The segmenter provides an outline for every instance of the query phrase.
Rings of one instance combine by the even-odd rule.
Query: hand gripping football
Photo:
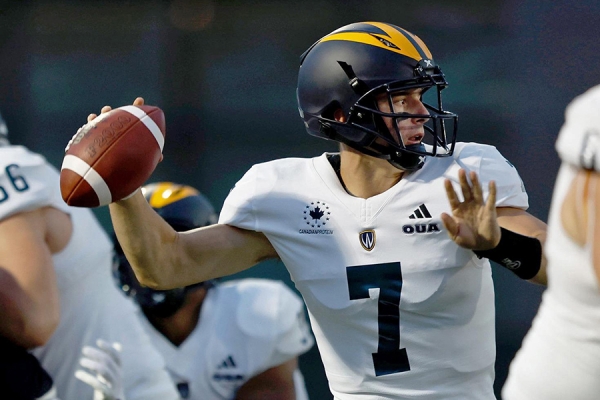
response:
[[[122,199],[132,194],[148,179],[161,159],[165,133],[165,123],[163,111],[159,107],[145,105],[139,106],[130,105],[117,108],[100,115],[79,129],[67,145],[60,175],[60,187],[63,200],[71,206],[92,208],[105,205]]]

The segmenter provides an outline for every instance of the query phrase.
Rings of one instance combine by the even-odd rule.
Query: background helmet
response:
[[[423,164],[426,156],[448,156],[452,154],[456,139],[457,115],[443,110],[441,92],[448,84],[440,68],[435,63],[429,50],[423,41],[415,35],[395,25],[376,22],[361,22],[345,26],[323,37],[309,48],[301,57],[297,90],[299,111],[309,134],[343,143],[367,155],[386,159],[399,169],[418,170]],[[404,113],[384,113],[377,108],[376,96],[387,93],[390,104],[394,93],[414,88],[435,89],[423,94],[422,100],[430,115],[419,115]],[[395,141],[383,121],[382,116],[393,117],[399,138],[397,123],[401,118],[426,118],[425,137],[422,144],[406,146]],[[342,109],[347,117],[346,122],[335,121],[333,114],[337,109]],[[450,134],[445,133],[448,127]]]
[[[212,205],[207,198],[194,188],[169,182],[161,182],[147,185],[142,188],[142,192],[148,202],[157,213],[177,231],[184,231],[217,223],[217,215]],[[167,317],[173,315],[182,305],[188,291],[201,286],[209,287],[214,285],[213,281],[204,282],[185,287],[168,290],[154,290],[141,285],[138,281],[114,234],[113,239],[116,254],[116,258],[113,268],[113,275],[120,289],[127,295],[134,298],[145,313],[160,317]]]
[[[0,146],[5,146],[9,144],[8,139],[8,131],[7,126],[1,114],[0,115]]]

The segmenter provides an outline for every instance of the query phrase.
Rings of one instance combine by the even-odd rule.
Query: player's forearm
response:
[[[28,349],[44,345],[50,338],[59,323],[59,312],[53,301],[37,302],[28,295],[9,272],[0,267],[0,312],[0,335],[15,344]]]
[[[498,208],[498,222],[501,227],[510,231],[530,238],[534,238],[539,242],[538,246],[541,246],[541,253],[539,256],[539,268],[536,274],[531,278],[526,278],[531,282],[543,285],[547,285],[546,267],[547,261],[543,251],[546,240],[547,232],[547,226],[545,222],[522,210],[511,208]],[[538,250],[531,248],[527,248],[522,251],[532,252]],[[534,268],[538,268],[537,263]],[[512,246],[515,248],[519,246]]]
[[[110,204],[109,209],[114,229],[119,242],[139,281],[144,285],[152,288],[159,289],[170,285],[170,278],[173,274],[172,248],[175,244],[177,234],[147,203],[140,190],[130,198],[119,202]]]

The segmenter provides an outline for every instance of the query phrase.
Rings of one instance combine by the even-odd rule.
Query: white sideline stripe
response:
[[[72,155],[65,155],[61,169],[69,169],[81,176],[92,188],[95,192],[99,200],[99,206],[110,204],[112,201],[112,196],[109,188],[103,179],[93,168],[80,158]]]
[[[159,146],[161,153],[162,153],[164,145],[164,138],[160,129],[154,121],[141,109],[135,106],[123,106],[118,108],[118,109],[126,111],[140,119],[146,126],[151,132],[155,138]]]

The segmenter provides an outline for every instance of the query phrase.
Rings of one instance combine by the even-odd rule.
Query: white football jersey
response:
[[[198,324],[192,333],[180,346],[176,346],[154,328],[140,311],[140,319],[150,335],[155,346],[165,357],[167,367],[183,398],[195,400],[234,400],[238,389],[251,378],[273,367],[281,364],[308,351],[313,346],[314,341],[304,314],[304,307],[300,298],[283,283],[264,279],[244,279],[221,283],[210,289],[202,305]],[[294,376],[297,400],[308,400],[302,375],[298,369]]]
[[[123,348],[122,359],[125,393],[128,400],[161,400],[179,398],[176,390],[165,368],[164,360],[152,345],[137,318],[134,305],[117,288],[111,275],[112,257],[112,242],[89,209],[68,207],[61,198],[58,171],[41,156],[32,152],[21,146],[0,147],[0,220],[17,213],[47,206],[54,207],[70,215],[73,226],[73,234],[67,246],[59,253],[53,255],[53,259],[60,296],[60,324],[47,344],[32,351],[53,378],[60,398],[65,400],[78,399],[84,400],[93,398],[93,388],[74,377],[74,371],[78,369],[83,345],[95,346],[96,339],[121,342]]]
[[[458,169],[463,168],[478,172],[487,197],[487,181],[494,179],[498,185],[497,205],[527,209],[528,199],[517,171],[494,147],[468,143],[458,143],[453,157],[427,159],[423,168],[402,178],[396,185],[385,192],[367,199],[353,197],[345,191],[325,154],[312,159],[285,159],[254,165],[231,191],[222,209],[219,222],[264,233],[277,251],[305,301],[331,390],[336,399],[405,399],[426,398],[430,400],[494,399],[493,388],[495,352],[494,293],[489,262],[458,246],[448,237],[440,218],[442,212],[451,213],[443,184],[445,178],[452,180],[458,190]]]
[[[562,162],[555,185],[548,221],[548,232],[545,248],[547,260],[548,287],[543,294],[540,307],[525,338],[510,367],[508,377],[502,392],[503,400],[528,400],[533,399],[556,400],[572,399],[583,400],[597,400],[600,396],[600,292],[593,267],[591,245],[582,247],[573,241],[563,228],[561,221],[561,207],[578,170],[582,168],[591,168],[600,173],[600,110],[600,86],[596,90],[596,102],[594,111],[580,108],[586,105],[577,100],[567,110],[567,120],[559,135],[556,146]],[[581,129],[586,123],[597,128]],[[590,124],[591,117],[597,120]]]

